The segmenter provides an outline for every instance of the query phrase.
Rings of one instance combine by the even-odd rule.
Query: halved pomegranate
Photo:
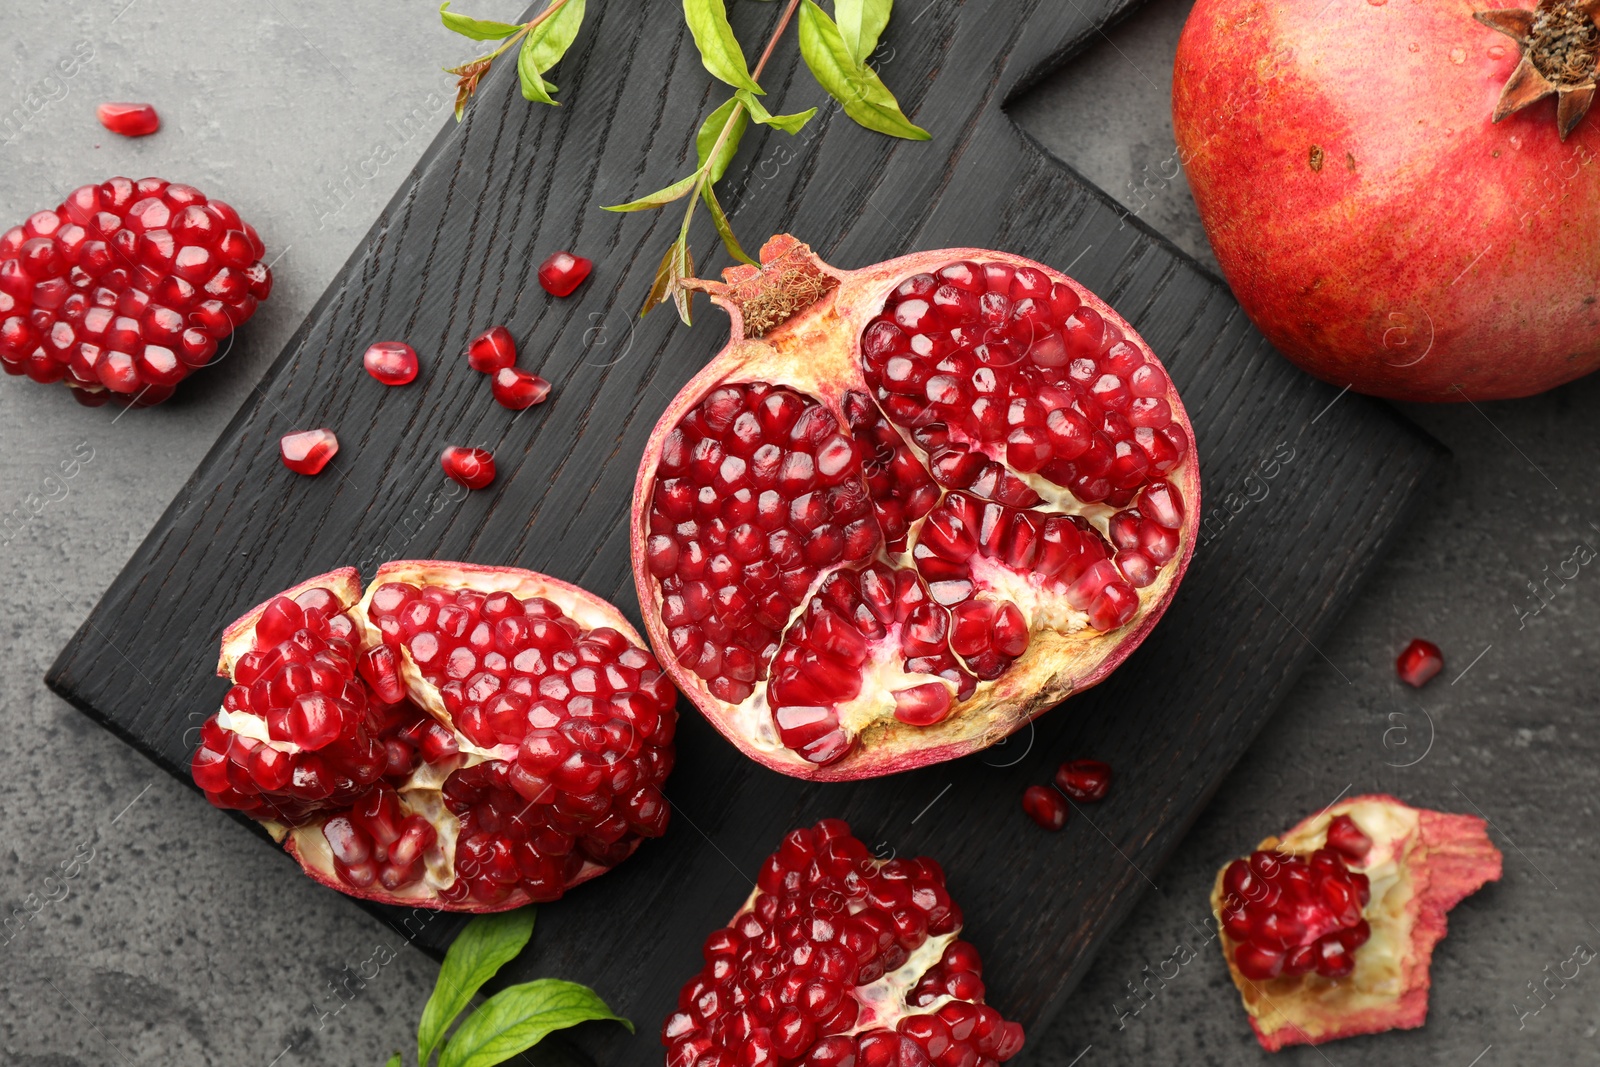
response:
[[[1062,274],[1007,253],[962,249],[919,253],[856,271],[832,269],[792,237],[778,236],[762,249],[763,266],[731,268],[724,283],[691,281],[732,317],[731,342],[671,403],[648,441],[634,495],[632,540],[635,577],[649,636],[671,675],[721,732],[752,758],[786,774],[824,780],[865,778],[949,759],[992,745],[1068,695],[1099,682],[1137,646],[1168,605],[1193,551],[1200,482],[1188,419],[1163,367],[1136,333],[1102,301]]]
[[[991,1067],[1014,1056],[1024,1045],[1023,1028],[986,1004],[978,950],[959,939],[963,915],[946,890],[944,871],[930,858],[878,860],[838,819],[824,819],[813,828],[792,830],[762,868],[756,889],[727,926],[711,934],[704,945],[705,968],[680,991],[677,1008],[662,1025],[667,1067],[792,1067]]]
[[[660,788],[672,766],[676,693],[640,638],[613,606],[574,586],[529,571],[438,561],[384,563],[363,596],[357,571],[347,568],[313,578],[255,608],[225,630],[218,673],[234,682],[216,716],[204,725],[191,773],[214,805],[241,810],[267,827],[314,879],[347,894],[389,903],[467,911],[497,911],[555,898],[627,858],[643,839],[664,833],[669,809]]]
[[[1260,1044],[1268,1051],[1388,1030],[1417,1028],[1426,1020],[1432,948],[1446,934],[1446,911],[1501,873],[1501,855],[1487,837],[1483,819],[1414,808],[1386,795],[1371,795],[1344,800],[1294,827],[1281,838],[1268,837],[1249,858],[1233,861],[1219,873],[1211,897],[1226,960]]]

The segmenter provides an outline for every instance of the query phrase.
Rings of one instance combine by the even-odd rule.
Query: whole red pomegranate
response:
[[[956,757],[993,744],[1066,696],[1100,681],[1137,646],[1168,605],[1192,553],[1199,508],[1198,468],[1188,419],[1161,363],[1126,322],[1078,283],[1022,257],[974,248],[923,252],[852,272],[831,268],[791,237],[780,236],[762,249],[762,267],[733,267],[723,283],[692,281],[733,317],[730,344],[671,402],[647,444],[633,500],[633,567],[647,630],[667,669],[718,729],[750,757],[787,774],[825,780],[867,778]]]
[[[314,879],[348,894],[389,903],[467,911],[497,911],[553,899],[629,857],[643,838],[663,834],[669,810],[660,788],[672,765],[676,693],[641,640],[615,608],[581,589],[531,571],[435,561],[384,563],[364,596],[354,568],[323,574],[278,595],[232,624],[224,633],[218,673],[234,682],[216,716],[203,726],[191,773],[213,804],[242,811],[265,825]]]
[[[1270,341],[1299,366],[1334,384],[1389,398],[1430,401],[1506,398],[1534,394],[1591,372],[1600,361],[1600,125],[1584,116],[1594,92],[1600,41],[1592,0],[1541,0],[1537,8],[1490,11],[1468,0],[1272,4],[1253,0],[1197,0],[1180,40],[1174,74],[1174,126],[1181,162],[1222,270],[1245,311]]]
[[[824,819],[814,827],[792,830],[762,867],[756,888],[727,926],[710,934],[703,947],[705,966],[683,989],[661,1032],[668,1067],[957,1067],[992,1067],[1013,1057],[1025,1043],[1022,1027],[986,1004],[981,960],[975,946],[959,939],[963,914],[946,891],[944,870],[931,858],[878,860],[840,819]]]

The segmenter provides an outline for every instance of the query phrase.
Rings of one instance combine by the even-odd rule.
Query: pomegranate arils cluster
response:
[[[178,382],[214,359],[218,342],[251,317],[271,291],[271,274],[260,260],[265,248],[254,230],[227,204],[209,199],[194,188],[157,179],[117,179],[76,189],[56,211],[41,212],[0,236],[0,369],[42,382],[66,381],[79,401],[94,407],[111,399],[148,406],[169,398]]]
[[[704,944],[705,967],[683,990],[661,1033],[668,1067],[743,1067],[749,1065],[824,1067],[988,1067],[1014,1056],[1023,1046],[1022,1028],[983,1003],[985,991],[977,949],[958,939],[962,915],[947,893],[943,871],[931,858],[876,860],[841,820],[827,819],[812,828],[792,831],[763,866],[756,891],[729,926],[712,934]]]
[[[1438,646],[1423,639],[1413,639],[1397,658],[1396,667],[1397,673],[1403,682],[1414,687],[1421,687],[1443,670],[1443,656]]]
[[[550,391],[550,383],[539,375],[514,366],[517,356],[515,341],[505,326],[495,326],[470,341],[467,352],[469,364],[473,369],[491,376],[493,395],[497,403],[511,410],[521,410],[544,401]]]

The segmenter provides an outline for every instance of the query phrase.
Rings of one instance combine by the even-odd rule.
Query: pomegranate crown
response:
[[[760,266],[741,264],[725,269],[722,282],[693,279],[684,281],[685,288],[702,291],[737,312],[745,337],[760,337],[811,306],[838,286],[839,279],[827,270],[806,244],[787,234],[779,234],[768,239],[760,250]]]
[[[1563,142],[1591,108],[1600,74],[1600,0],[1540,0],[1536,9],[1513,8],[1476,12],[1475,19],[1518,42],[1523,57],[1508,80],[1493,115],[1494,123],[1552,94],[1558,95],[1557,126]]]

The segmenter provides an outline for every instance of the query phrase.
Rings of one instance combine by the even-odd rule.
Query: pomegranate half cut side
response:
[[[241,810],[264,825],[314,879],[347,894],[386,903],[469,911],[496,911],[551,899],[626,860],[644,839],[664,833],[669,808],[660,789],[673,763],[676,693],[639,636],[613,606],[574,586],[530,571],[439,561],[385,563],[363,594],[357,571],[347,568],[305,581],[246,614],[225,630],[219,673],[234,682],[216,716],[203,725],[192,775],[216,806]]]
[[[873,777],[958,757],[994,744],[1061,700],[1102,680],[1135,649],[1166,609],[1192,556],[1200,508],[1199,474],[1190,422],[1163,366],[1135,331],[1099,298],[1057,271],[1008,253],[973,249],[926,251],[855,271],[833,269],[785,234],[762,248],[762,267],[734,267],[721,282],[695,281],[732,319],[729,345],[678,393],[649,438],[634,493],[631,537],[635,578],[648,636],[667,670],[716,728],[746,754],[781,773],[823,781]]]

